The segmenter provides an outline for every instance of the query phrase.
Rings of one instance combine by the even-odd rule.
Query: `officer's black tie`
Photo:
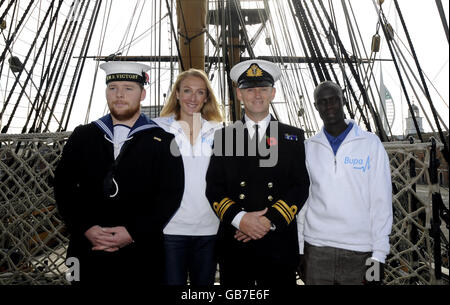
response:
[[[256,144],[256,156],[259,156],[259,148],[258,150],[259,142],[259,126],[260,125],[256,124],[254,126],[255,131],[255,135],[254,137],[256,141],[255,140]]]

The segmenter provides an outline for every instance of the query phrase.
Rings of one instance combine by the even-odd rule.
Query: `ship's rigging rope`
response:
[[[402,40],[397,34],[394,29],[393,32],[395,34],[396,40],[392,40],[393,46],[393,50],[397,57],[398,58],[403,60],[403,62],[399,60],[401,66],[415,95],[416,99],[419,104],[426,119],[433,133],[435,132],[434,126],[429,118],[428,113],[423,106],[419,97],[416,92],[408,74],[404,66],[406,65],[410,74],[415,80],[420,90],[425,94],[425,92],[419,81],[414,73],[400,47],[397,41],[401,43],[408,54],[412,56],[411,52],[408,49]],[[447,108],[448,108],[448,105],[427,75],[424,72],[424,75],[435,90],[436,93]],[[448,133],[448,128],[445,123],[441,116],[437,113],[438,118]],[[377,24],[377,29],[376,33],[378,33],[379,28],[381,25],[379,21]]]
[[[251,45],[250,40],[248,36],[248,32],[244,30],[242,30],[241,32],[243,43],[244,41],[248,53],[251,59],[255,58],[255,54]],[[245,21],[243,17],[241,8],[240,4],[238,0],[231,0],[234,2],[234,6],[236,9],[239,22],[241,29],[246,29],[245,28]]]
[[[253,50],[253,48],[250,42],[247,31],[241,31],[243,32],[243,36],[242,38],[244,42],[247,49],[248,55],[249,53],[250,58],[255,58],[255,54]],[[241,28],[242,29],[246,28],[245,27],[245,23],[242,12],[241,7],[238,1],[236,0],[232,0],[234,1],[234,5],[236,9]],[[271,109],[273,110],[275,118],[279,121],[279,116],[272,102],[271,104]],[[263,20],[260,15],[260,21],[263,22],[265,21]],[[267,16],[271,16],[270,12]]]
[[[10,46],[13,42],[15,37],[17,34],[18,30],[23,22],[34,1],[30,1],[24,13],[20,19],[17,26],[15,31],[9,33],[12,34],[8,36],[8,40],[5,41],[5,47],[1,55],[0,56],[0,62],[2,62],[3,63],[6,56],[7,49],[8,51],[10,47]],[[3,117],[4,112],[9,103],[9,98],[8,98],[4,100],[4,104],[2,109],[0,113],[0,119],[4,118]],[[2,19],[6,16],[7,10],[8,12],[11,7],[13,3],[12,1],[8,6],[6,11],[5,12],[4,17],[2,14]]]
[[[347,53],[346,54],[344,46],[339,36],[337,30],[331,22],[330,18],[323,4],[323,0],[319,0],[319,3],[322,8],[325,17],[329,24],[338,44],[343,51],[342,53],[355,80],[357,84],[359,89],[363,95],[364,104],[368,106],[378,131],[380,139],[383,141],[387,141],[386,135],[382,126],[381,125],[380,117],[375,112],[371,103],[368,98],[367,93],[364,89],[361,82],[360,76],[356,72]],[[369,122],[365,122],[366,127],[368,131],[372,131]]]
[[[184,70],[184,65],[180,50],[179,43],[177,37],[177,32],[175,29],[173,18],[173,5],[172,8],[169,4],[169,0],[166,0],[166,5],[170,19],[172,32],[177,49],[178,58],[181,69]]]
[[[304,128],[308,136],[310,136],[312,130],[317,130],[318,128],[317,122],[312,123],[310,119],[310,111],[305,111],[305,100],[311,101],[303,89],[300,80],[304,83],[304,78],[299,68],[299,64],[293,62],[288,60],[288,62],[283,62],[280,49],[284,47],[287,51],[288,58],[296,56],[295,49],[291,39],[286,39],[289,35],[286,22],[282,24],[283,35],[278,36],[273,26],[274,22],[272,17],[268,14],[270,21],[272,33],[271,37],[277,47],[276,49],[278,57],[282,63],[286,73],[283,73],[283,77],[280,83],[282,87],[289,115],[289,123],[292,124],[301,126],[301,118],[303,118]],[[283,6],[278,4],[275,13],[279,20],[289,20],[285,12]],[[280,40],[285,46],[277,46]],[[308,103],[310,107],[312,105]]]
[[[348,77],[341,61],[339,58],[339,54],[329,39],[330,45],[336,58],[338,62],[347,85],[347,90],[352,96],[360,113],[361,118],[366,122],[368,122],[364,113],[362,109],[359,105],[358,99],[357,99],[352,87],[349,77]],[[314,1],[311,1],[323,29],[325,33],[327,32],[321,18],[316,6],[315,5]],[[350,108],[352,104],[348,103],[346,105],[348,112],[353,119],[354,117],[354,111]],[[314,27],[316,28],[318,27],[314,25],[314,21],[312,20],[311,13],[309,15]],[[322,38],[316,33],[318,41]],[[335,76],[335,80],[338,84],[340,82]],[[305,8],[308,6],[306,1],[304,1]],[[307,8],[307,11],[309,12],[311,11]],[[323,45],[323,43],[320,44]],[[334,69],[329,69],[332,70]]]
[[[376,4],[374,0],[373,1],[374,6],[378,13],[379,17],[379,21],[382,27],[384,35],[385,35],[388,47],[396,69],[401,85],[405,97],[409,108],[417,134],[417,135],[421,142],[423,141],[422,133],[417,122],[409,96],[399,67],[397,57],[395,56],[392,44],[393,37],[391,37],[392,33],[389,31],[388,24],[387,20],[382,8],[378,9]]]
[[[443,6],[441,0],[436,0],[436,3],[437,7],[441,20],[446,36],[448,43],[450,43],[449,36],[449,29]]]
[[[401,76],[400,67],[401,67],[420,106],[433,132],[435,132],[434,126],[428,116],[427,112],[421,102],[419,97],[416,92],[405,66],[406,65],[416,81],[419,88],[427,97],[430,96],[426,88],[422,86],[424,83],[426,87],[425,75],[418,65],[418,67],[422,80],[422,84],[418,81],[403,53],[401,51],[396,40],[389,39],[388,42],[392,57],[396,66],[397,71],[408,105],[413,121],[416,121],[408,94],[407,94],[402,75]],[[439,114],[435,110],[433,112],[434,106],[430,99],[426,98],[430,103],[433,115],[435,119],[435,123],[438,128],[441,141],[445,142],[439,122],[443,124],[444,128],[448,131],[448,128]],[[387,23],[385,15],[382,8],[378,11],[380,18],[380,22],[383,26],[385,32]],[[409,39],[409,44],[411,51],[409,54],[414,58],[417,65],[419,64],[411,41]],[[421,135],[417,122],[414,122],[419,137],[420,139]],[[397,2],[395,1],[396,6],[399,16],[401,16],[401,12]],[[407,29],[403,19],[403,27],[406,34]],[[406,50],[408,50],[400,38],[397,37],[400,42],[404,45]],[[374,3],[375,8],[377,8],[376,4]],[[446,150],[447,144],[444,147]],[[409,37],[408,33],[407,38]],[[400,60],[403,59],[403,62]],[[399,62],[400,68],[398,65]]]
[[[360,71],[361,75],[364,75],[363,85],[367,79],[367,86],[363,86],[370,94],[374,105],[375,111],[378,115],[382,115],[387,119],[387,115],[385,105],[381,102],[381,109],[378,109],[376,101],[377,99],[382,99],[381,95],[380,97],[379,85],[381,86],[384,84],[377,84],[373,73],[374,61],[376,54],[373,49],[368,57],[367,51],[365,47],[364,41],[354,13],[353,7],[350,1],[348,1],[348,5],[352,14],[353,20],[353,24],[346,4],[344,0],[341,0],[344,11],[349,29],[350,40],[353,41],[352,46],[355,50],[358,57],[358,58],[362,58],[362,54],[360,50],[359,45],[361,45],[364,52],[365,58],[369,58],[369,63],[365,71],[364,71],[362,66],[358,61],[357,64]],[[386,124],[388,129],[384,131],[390,133],[387,133],[393,136],[390,124]],[[371,81],[375,84],[376,96],[377,98],[375,98],[373,90],[373,86],[369,86]],[[359,40],[359,44],[353,27],[354,22],[358,34]],[[379,26],[377,26],[376,34],[378,34]]]
[[[271,106],[275,115],[282,109],[289,123],[303,127],[312,134],[318,129],[312,97],[310,95],[311,81],[315,83],[330,78],[342,86],[347,100],[346,109],[351,118],[362,121],[368,130],[375,128],[383,138],[380,116],[387,117],[386,109],[375,102],[381,99],[374,73],[376,54],[367,52],[351,1],[327,1],[328,8],[320,1],[294,0],[287,1],[293,14],[285,11],[288,7],[285,1],[258,1],[260,20],[265,23],[258,27],[255,37],[251,38],[248,31],[243,31],[242,40],[249,58],[254,56],[256,43],[259,37],[265,35],[267,46],[275,62],[279,62],[283,72],[280,87],[284,101]],[[2,79],[3,102],[0,114],[3,119],[3,132],[7,132],[13,123],[11,117],[18,118],[26,116],[22,130],[34,132],[54,129],[55,122],[58,130],[65,130],[70,120],[84,61],[79,60],[70,66],[69,62],[75,49],[64,42],[66,38],[74,42],[84,33],[61,13],[56,21],[65,20],[64,30],[56,34],[56,26],[44,45],[35,44],[29,49],[14,50],[15,56],[26,57],[33,48],[29,60],[24,60],[23,67],[30,66],[31,61],[37,62],[32,67]],[[210,78],[215,80],[221,100],[226,101],[233,93],[225,85],[230,81],[226,72],[229,67],[223,55],[235,52],[227,43],[225,30],[226,24],[233,23],[229,4],[233,2],[237,15],[237,23],[242,29],[245,25],[244,14],[241,8],[244,2],[219,0],[210,2],[210,10],[213,6],[229,9],[217,10],[216,20],[221,20],[222,24],[215,27],[215,34],[210,27],[205,31],[213,45],[207,55],[223,59],[210,63],[206,69]],[[131,20],[127,26],[116,53],[128,55],[133,47],[150,34],[150,53],[161,58],[161,24],[165,17],[175,15],[169,6],[178,0],[166,1],[167,9],[165,15],[157,14],[158,2],[160,13],[163,1],[152,1],[151,25],[138,35],[139,22],[145,14],[145,1],[137,0],[133,5]],[[413,56],[412,46],[407,47],[397,35],[395,40],[390,41],[392,58],[397,61],[397,73],[404,84],[404,96],[411,107],[406,85],[410,87],[432,131],[448,131],[448,127],[439,113],[433,113],[434,121],[428,114],[428,107],[421,102],[417,88],[426,95],[428,88],[423,85],[428,78],[424,73],[420,83],[398,43],[403,43],[403,49]],[[12,45],[17,41],[24,42],[20,33],[34,30],[26,24],[26,20],[37,19],[30,13],[37,9],[39,19],[33,21],[43,23],[46,11],[43,4],[47,1],[40,0],[30,8],[30,2],[26,2],[28,10],[22,9],[20,15],[16,8],[19,1],[9,1],[1,16],[14,18],[17,25],[2,33],[4,40]],[[161,106],[161,62],[153,66],[155,80],[150,87],[155,89],[151,104]],[[88,7],[84,0],[63,1],[78,4],[71,16],[80,16],[77,22],[81,24],[87,11],[81,11],[81,7]],[[311,68],[309,73],[299,64],[285,58],[306,55],[312,60],[306,62]],[[341,7],[347,29],[338,33],[337,2]],[[5,54],[0,64],[0,72],[5,71],[4,75],[9,75],[11,71],[3,69],[6,59]],[[82,42],[88,47],[92,31],[88,30]],[[89,122],[92,103],[92,98],[87,107],[85,121]],[[10,92],[12,87],[20,97],[14,104]],[[334,55],[338,66],[326,61],[330,53]],[[381,15],[378,28],[387,25],[387,18]],[[349,52],[343,47],[342,39],[347,39],[350,44]],[[57,5],[51,5],[49,19],[53,18]],[[386,134],[392,136],[391,127],[387,125]],[[169,17],[172,28],[170,32],[174,36],[173,19]],[[363,55],[367,59],[365,67],[360,59]],[[76,70],[70,76],[66,74],[70,68]],[[296,28],[288,26],[288,18]],[[159,34],[152,30],[159,25]],[[70,78],[68,85],[61,78]],[[182,6],[181,17],[186,19]],[[344,33],[348,33],[348,37],[338,37]],[[178,40],[170,39],[170,45]],[[95,80],[91,91],[94,93]],[[81,51],[79,57],[86,56]],[[174,73],[171,67],[171,80]],[[15,16],[10,14],[16,9]],[[33,80],[40,79],[35,85]],[[276,26],[272,17],[276,17]]]
[[[187,37],[188,33],[187,29],[186,24],[185,14],[184,13],[182,4],[180,0],[176,0],[177,2],[177,4],[180,10],[180,13],[182,17],[184,28],[185,34],[186,32],[186,37],[183,38],[189,40],[189,37]],[[189,47],[189,59],[190,61],[189,66],[191,66],[192,62],[192,56],[191,47],[190,43],[188,43]],[[182,36],[182,33],[177,33],[181,36]],[[180,57],[181,59],[181,56]],[[184,71],[184,68],[183,69]]]
[[[96,0],[96,6],[94,10],[94,18],[91,19],[88,29],[88,38],[84,40],[80,53],[81,64],[79,60],[81,66],[78,70],[78,66],[77,64],[78,73],[78,77],[73,78],[73,81],[77,80],[75,86],[73,93],[72,100],[70,103],[69,109],[66,122],[63,128],[61,125],[59,130],[66,131],[68,126],[75,100],[76,95],[78,91],[78,87],[81,79],[81,76],[86,59],[87,53],[92,40],[92,35],[93,35],[100,9],[102,4],[102,0]],[[67,105],[70,94],[69,93],[66,105]]]
[[[289,89],[284,94],[288,104],[294,104],[290,112],[293,122],[303,119],[304,127],[307,136],[312,136],[319,128],[315,116],[313,115],[314,111],[307,87],[310,80],[300,69],[300,64],[291,62],[285,62],[291,67],[291,73],[285,75],[284,84]],[[289,56],[296,56],[296,49],[290,36],[289,31],[286,27],[286,23],[284,29],[284,34],[282,37],[278,36],[272,18],[271,19],[271,26],[273,37],[276,45],[280,38],[284,43],[284,48],[290,51],[288,58],[289,61]],[[298,36],[301,43],[304,47],[304,44],[296,18],[293,18],[293,9],[291,4],[289,1],[289,6],[292,20],[296,26]],[[278,20],[288,20],[289,16],[285,12],[280,4],[278,4],[278,10],[281,15]],[[277,51],[281,59],[281,50],[283,46],[278,46]],[[312,69],[312,65],[308,63],[310,72],[314,73]],[[294,96],[293,100],[291,103],[289,96]],[[294,78],[295,82],[290,81]]]
[[[97,56],[101,56],[103,48],[106,34],[109,23],[112,6],[112,0],[108,0],[110,1],[106,1],[104,12],[103,11],[102,26],[100,32],[100,42],[98,46],[97,52]],[[84,124],[87,124],[90,120],[90,115],[93,98],[95,88],[96,84],[96,80],[98,71],[99,62],[97,60],[95,70],[93,78],[93,84],[91,88],[91,91],[89,100],[85,117]]]
[[[345,85],[347,89],[346,91],[350,93],[362,119],[367,129],[367,130],[371,130],[369,122],[359,102],[359,99],[356,98],[356,95],[351,84],[349,76],[347,74],[345,67],[344,68],[345,61],[341,61],[339,65],[341,69],[341,72],[343,76],[345,81]],[[335,46],[329,38],[328,42],[336,58],[341,58],[341,52],[345,53],[345,48],[344,50],[342,44]],[[328,19],[330,29],[327,35],[333,35],[333,40],[335,39],[340,42],[336,29],[335,29],[333,34],[331,28],[332,24],[330,19]],[[351,104],[347,102],[346,106],[351,118],[354,118],[355,112],[350,109]],[[318,10],[313,1],[312,4],[320,21],[322,19]],[[323,5],[321,6],[323,14],[327,14],[326,10]],[[321,25],[325,33],[326,29],[325,26],[322,21],[321,21]],[[334,16],[333,9],[331,15]],[[351,65],[350,63],[347,64]]]
[[[409,32],[407,28],[399,5],[397,0],[394,0],[395,5],[399,16],[410,47],[415,62],[422,82],[422,84],[425,90],[425,94],[430,106],[432,113],[434,117],[435,123],[439,132],[439,136],[441,141],[444,145],[444,156],[448,163],[449,160],[448,151],[448,144],[445,138],[440,125],[439,120],[437,116],[437,112],[431,99],[431,96],[429,92],[428,87],[425,80],[422,69],[418,60]]]
[[[134,7],[134,9],[132,14],[132,18],[129,19],[129,23],[126,27],[126,30],[118,49],[125,49],[125,46],[122,47],[123,44],[124,46],[128,38],[128,36],[131,30],[132,24],[132,23],[136,21],[136,25],[132,36],[134,36],[135,31],[141,15],[143,11],[143,6],[139,11],[138,8],[139,7],[141,0],[137,1]],[[136,12],[140,11],[138,18],[137,16],[137,20],[135,19],[136,15]],[[129,48],[126,53],[125,51],[125,54],[128,54]],[[142,4],[145,5],[145,2]]]
[[[413,92],[417,102],[422,110],[423,113],[433,133],[435,133],[435,129],[427,113],[427,111],[425,111],[424,107],[418,95],[406,70],[405,65],[408,67],[409,71],[413,72],[412,71],[412,70],[404,55],[395,41],[393,44],[393,49],[399,60],[400,65],[411,88]],[[418,82],[418,84],[419,88],[423,91],[423,90]],[[400,58],[404,60],[402,62]],[[417,78],[415,78],[415,79],[417,83]],[[412,75],[415,77],[413,73]]]
[[[72,105],[69,99],[75,97],[74,86],[79,81],[81,58],[72,64],[71,58],[73,53],[80,46],[77,42],[85,29],[83,24],[90,19],[85,17],[92,2],[76,0],[70,1],[47,1],[39,0],[31,9],[23,10],[23,16],[28,15],[26,20],[30,20],[36,25],[36,29],[30,28],[27,24],[11,23],[7,42],[11,41],[10,46],[19,40],[22,44],[26,43],[19,34],[26,30],[33,32],[34,39],[28,38],[28,48],[4,48],[12,53],[9,62],[12,70],[11,62],[17,63],[16,72],[13,78],[14,82],[12,86],[7,85],[8,95],[4,100],[2,111],[2,118],[5,114],[5,110],[9,105],[11,100],[15,101],[7,115],[8,121],[3,127],[2,132],[7,132],[11,126],[12,119],[23,119],[22,132],[32,132],[50,130],[50,125],[56,125],[56,130],[60,130],[63,125],[67,125]],[[24,106],[23,95],[28,102],[26,117],[22,116]],[[85,46],[89,46],[84,38],[82,51],[86,51]],[[23,20],[13,14],[11,18]],[[12,33],[18,33],[14,40]],[[21,55],[21,50],[26,52],[25,56]],[[17,85],[21,90],[13,90]],[[59,24],[60,20],[64,20],[64,24]],[[17,55],[25,59],[19,60]],[[31,122],[31,128],[27,128]],[[29,93],[25,92],[29,89]]]
[[[77,41],[81,31],[83,23],[87,20],[86,16],[89,6],[89,1],[82,1],[80,8],[77,12],[73,12],[73,15],[70,16],[71,20],[70,21],[69,26],[72,27],[69,38],[70,44],[67,44],[64,53],[63,58],[71,58],[75,49],[75,41]],[[70,64],[70,60],[66,60],[64,64],[61,64],[59,68],[58,68],[60,72],[56,73],[63,78],[65,78],[67,74]],[[49,116],[48,117],[46,126],[43,130],[43,132],[48,132],[51,121],[51,117],[55,110],[58,100],[59,99],[55,98],[52,105]],[[60,82],[57,88],[55,95],[56,97],[59,96],[63,87],[63,82]],[[61,121],[60,121],[58,129],[60,129],[62,125]],[[64,108],[67,104],[67,100],[64,104]],[[65,111],[64,109],[61,115],[64,115]],[[41,130],[41,126],[37,127]],[[77,6],[79,3],[77,1]],[[47,100],[50,102],[50,99]],[[81,58],[77,59],[80,60]]]
[[[45,24],[45,21],[49,16],[50,11],[47,11],[46,15],[44,16],[44,20],[41,24],[39,28],[28,52],[25,58],[23,65],[25,66],[29,59],[32,52],[34,46],[37,42],[37,40]],[[21,98],[24,93],[24,89],[19,93],[19,97],[14,106],[7,123],[2,129],[1,133],[6,133],[8,130],[18,106]],[[0,114],[0,117],[3,117],[4,112],[13,94],[15,88],[19,82],[20,78],[24,69],[21,69],[16,78],[2,110]],[[37,62],[38,61],[33,61],[32,65],[23,86],[26,87],[31,78],[31,74]],[[22,21],[26,16],[34,1],[30,1],[29,5],[25,11],[21,20]],[[6,47],[4,51],[0,57],[0,61],[3,61],[7,49]],[[53,24],[55,21],[57,14],[55,14],[51,19],[50,23]],[[42,48],[45,43],[41,43],[38,53],[42,52]],[[51,27],[49,27],[46,33],[45,37],[48,37]],[[58,11],[61,6],[63,0],[59,0]],[[11,39],[13,39],[15,35],[13,33]],[[7,41],[7,47],[9,47],[9,43]],[[21,27],[19,25],[17,29]],[[54,1],[51,2],[54,3]]]
[[[433,88],[438,96],[439,96],[441,100],[445,105],[447,109],[449,108],[449,104],[444,99],[433,83],[436,80],[443,70],[449,63],[449,59],[447,58],[446,60],[439,70],[433,78],[431,81],[425,73],[425,76],[430,84]],[[448,126],[446,129],[448,130]]]
[[[303,1],[303,6],[301,1],[296,1],[297,7],[298,16],[300,20],[300,25],[303,31],[305,41],[308,48],[310,52],[310,55],[313,60],[317,73],[320,82],[327,80],[331,80],[329,74],[325,65],[324,60],[316,41],[314,34],[313,34],[309,18],[311,18],[309,13],[309,16],[307,16],[306,11],[308,11],[306,1]]]

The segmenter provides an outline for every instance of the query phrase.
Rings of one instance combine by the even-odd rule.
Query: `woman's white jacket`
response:
[[[152,120],[166,131],[175,135],[175,140],[182,155],[185,179],[185,189],[180,207],[167,225],[164,230],[164,234],[177,235],[198,236],[217,235],[219,220],[212,209],[205,195],[206,183],[205,177],[209,164],[214,136],[216,130],[222,128],[222,125],[216,122],[208,121],[201,119],[200,132],[193,146],[184,132],[179,122],[175,120],[175,116],[161,117]]]

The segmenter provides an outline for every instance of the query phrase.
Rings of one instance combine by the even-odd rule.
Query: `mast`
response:
[[[180,54],[183,65],[180,65],[180,71],[192,68],[203,70],[205,69],[205,51],[204,34],[206,30],[207,0],[177,0],[177,13]]]

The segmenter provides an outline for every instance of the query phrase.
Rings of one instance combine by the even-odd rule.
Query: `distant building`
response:
[[[413,103],[412,108],[414,113],[414,117],[412,116],[410,110],[408,113],[408,117],[405,119],[406,123],[406,128],[405,133],[408,137],[408,135],[414,135],[418,133],[414,124],[414,120],[412,119],[415,117],[418,126],[421,133],[423,133],[422,118],[419,113],[419,108],[415,105]]]
[[[437,155],[439,160],[438,177],[438,183],[443,186],[447,186],[447,188],[449,184],[448,169],[448,165],[440,150],[438,150]],[[400,136],[394,137],[398,140],[407,140],[410,136],[414,138],[416,143],[420,142],[417,135],[417,131],[414,124],[413,117],[409,111],[408,116],[405,120],[406,122],[405,137]],[[422,122],[422,117],[420,115],[419,109],[414,103],[412,106],[415,118],[424,142],[431,142],[431,137],[435,137],[440,142],[440,138],[433,133],[424,133]],[[422,152],[418,153],[418,157],[421,161],[425,162],[429,162],[429,160],[425,160],[424,156]],[[419,171],[422,167],[418,164],[416,164],[416,170]],[[424,175],[419,183],[426,183]],[[448,143],[448,133],[445,133],[446,142]]]

